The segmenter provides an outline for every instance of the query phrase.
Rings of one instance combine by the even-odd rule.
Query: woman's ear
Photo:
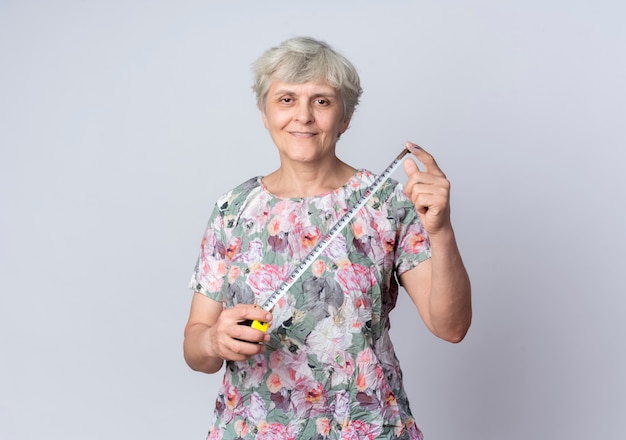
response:
[[[351,116],[347,116],[341,123],[339,129],[339,134],[343,134],[349,127],[351,119]]]

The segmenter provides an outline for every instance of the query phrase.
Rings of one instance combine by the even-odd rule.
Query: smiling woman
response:
[[[357,170],[336,159],[334,153],[335,145],[340,135],[348,128],[349,118],[345,114],[338,92],[328,84],[309,82],[302,84],[292,84],[275,81],[271,86],[262,112],[264,124],[278,149],[282,167],[263,179],[266,188],[277,196],[288,197],[312,196],[334,190],[344,184]],[[324,172],[299,174],[311,167]]]
[[[377,178],[371,172],[348,165],[337,157],[335,149],[339,136],[347,130],[361,93],[359,77],[351,63],[324,43],[310,38],[294,38],[264,53],[254,65],[257,102],[264,124],[279,152],[280,168],[265,176],[251,178],[219,198],[205,232],[191,286],[195,292],[185,333],[184,354],[190,368],[208,373],[218,372],[226,361],[225,375],[219,392],[209,439],[274,439],[375,438],[422,439],[422,435],[413,418],[404,389],[401,370],[389,336],[389,313],[396,304],[399,282],[406,289],[428,328],[436,335],[451,342],[461,341],[470,326],[471,316],[470,284],[451,227],[449,204],[449,182],[430,154],[409,141],[405,146],[424,166],[423,172],[412,159],[404,163],[408,179],[405,186],[391,180],[384,182],[373,198],[340,233],[269,312],[258,308],[280,285]],[[267,332],[244,324],[251,320],[270,324]]]

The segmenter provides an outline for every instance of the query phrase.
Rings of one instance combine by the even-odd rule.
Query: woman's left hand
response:
[[[422,172],[414,160],[408,159],[403,163],[408,179],[403,190],[415,206],[423,226],[431,237],[451,227],[449,201],[450,183],[437,164],[433,156],[414,143],[406,142],[407,149],[425,166]]]
[[[405,187],[405,192],[415,206],[423,226],[428,234],[432,253],[430,259],[403,273],[400,277],[401,284],[413,300],[428,328],[438,337],[451,342],[460,342],[465,336],[471,323],[472,315],[470,282],[459,251],[451,224],[449,203],[450,183],[431,155],[413,143],[407,142],[406,146],[423,165],[424,171],[420,170],[415,161],[411,159],[404,160],[404,168],[408,178]]]

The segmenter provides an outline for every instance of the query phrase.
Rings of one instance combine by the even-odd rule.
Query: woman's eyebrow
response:
[[[337,93],[333,91],[330,91],[326,92],[320,92],[314,93],[310,96],[313,98],[322,97],[335,98],[337,97]],[[288,89],[278,89],[272,93],[272,96],[287,95],[295,95],[300,96],[299,94],[292,90]]]

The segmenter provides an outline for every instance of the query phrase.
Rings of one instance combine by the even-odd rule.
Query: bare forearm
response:
[[[187,328],[185,332],[185,337],[183,346],[185,362],[194,370],[211,374],[220,370],[223,364],[223,359],[213,354],[210,348],[208,333],[212,330],[209,326],[201,324],[194,324]]]
[[[438,336],[451,342],[458,342],[463,339],[467,332],[471,323],[472,314],[471,301],[471,288],[469,278],[461,257],[452,228],[430,238],[432,257],[431,291],[429,301],[429,309],[430,321],[433,329]]]

